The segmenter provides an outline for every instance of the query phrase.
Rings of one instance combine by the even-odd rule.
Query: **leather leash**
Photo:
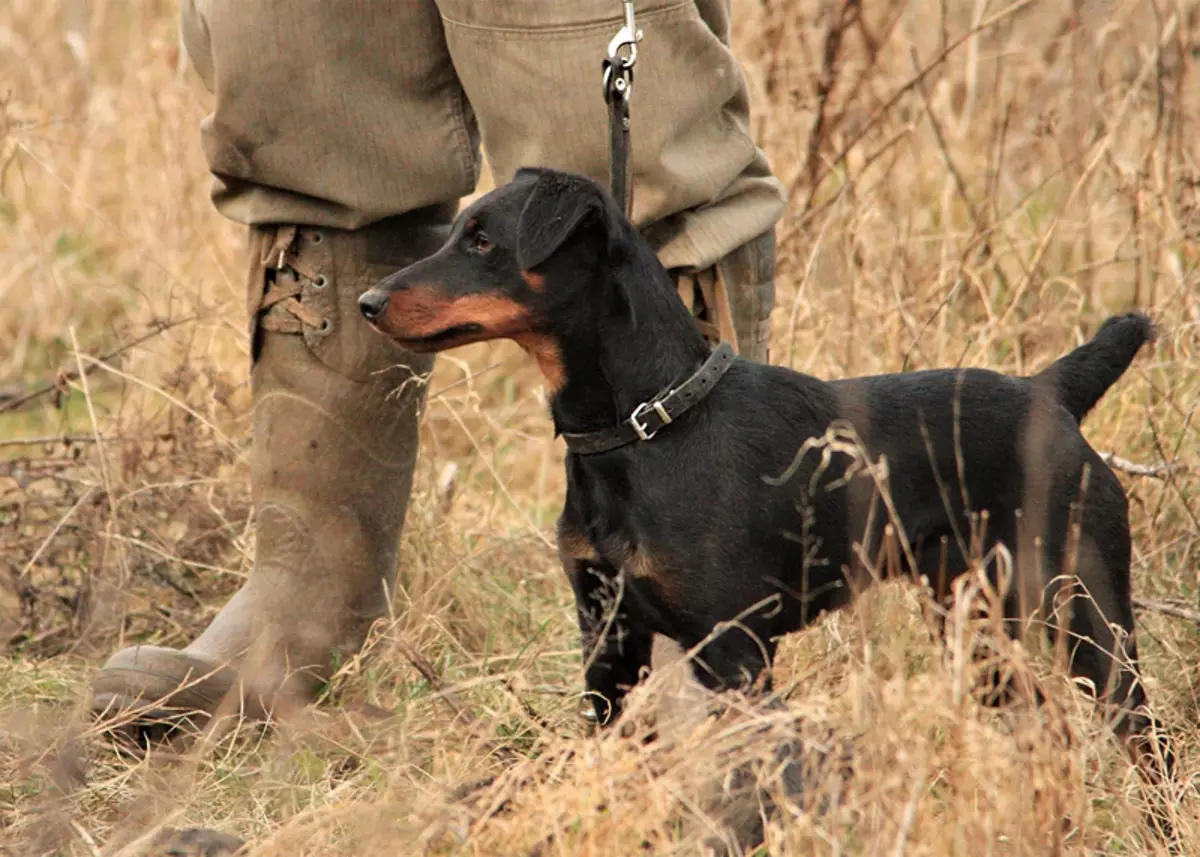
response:
[[[581,455],[602,453],[639,441],[649,441],[662,429],[706,397],[733,362],[734,350],[727,341],[713,350],[703,364],[681,385],[661,392],[652,399],[638,405],[627,419],[611,428],[585,433],[562,433],[569,451]],[[614,198],[622,204],[627,218],[632,215],[632,185],[629,174],[630,160],[630,127],[629,106],[637,46],[643,35],[636,27],[632,0],[622,0],[625,21],[609,44],[603,64],[604,99],[608,107],[611,166],[611,188]]]
[[[632,216],[632,183],[629,176],[630,162],[630,115],[629,106],[633,77],[633,70],[637,57],[637,44],[644,34],[635,27],[633,0],[622,0],[624,11],[624,23],[609,44],[603,64],[603,91],[608,110],[610,138],[611,186],[612,194],[622,205],[627,217]]]

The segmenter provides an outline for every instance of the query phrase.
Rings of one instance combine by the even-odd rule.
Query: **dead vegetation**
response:
[[[987,625],[970,625],[945,649],[931,637],[917,588],[890,585],[784,644],[777,672],[786,708],[704,720],[698,703],[662,704],[671,674],[658,675],[637,697],[664,736],[645,746],[635,738],[649,721],[634,716],[627,735],[592,736],[579,714],[581,682],[572,604],[548,543],[563,483],[537,371],[508,344],[471,346],[438,362],[392,620],[329,686],[322,705],[269,732],[247,727],[209,747],[131,758],[78,716],[90,669],[127,639],[181,646],[201,629],[248,572],[254,533],[246,477],[248,396],[239,231],[212,212],[196,129],[207,98],[180,60],[173,3],[7,0],[0,13],[0,646],[0,855],[142,854],[162,827],[210,827],[249,839],[254,854],[687,854],[757,805],[727,774],[750,758],[778,797],[768,750],[780,729],[804,737],[810,787],[805,807],[788,807],[766,827],[772,853],[979,854],[1147,854],[1162,853],[1138,813],[1152,799],[1095,709],[1044,656],[998,646]],[[755,132],[790,191],[790,212],[782,224],[773,359],[825,377],[946,364],[1032,371],[1085,338],[1107,314],[1139,306],[1153,313],[1163,332],[1087,421],[1084,433],[1113,459],[1131,498],[1142,654],[1155,711],[1178,734],[1184,778],[1197,776],[1200,553],[1197,435],[1200,330],[1197,6],[1192,0],[993,2],[736,0],[734,37],[753,87]],[[981,648],[1042,683],[1052,700],[1037,713],[983,709],[970,693]],[[1196,798],[1158,794],[1173,810],[1185,853],[1200,853]]]

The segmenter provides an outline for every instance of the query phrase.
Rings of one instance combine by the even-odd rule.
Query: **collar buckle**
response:
[[[670,424],[673,420],[662,404],[663,399],[655,399],[654,401],[641,403],[636,407],[627,421],[634,430],[640,440],[645,441],[652,439],[663,426]],[[649,431],[646,424],[639,422],[639,418],[651,410],[655,411],[663,425],[653,431]],[[675,391],[671,390],[663,398],[669,398]]]

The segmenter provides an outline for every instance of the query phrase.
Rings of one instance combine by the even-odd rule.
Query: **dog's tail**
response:
[[[1051,385],[1057,399],[1073,416],[1077,422],[1081,422],[1112,385],[1121,377],[1143,345],[1154,339],[1156,331],[1151,319],[1144,314],[1129,313],[1108,318],[1091,339],[1061,358],[1033,377],[1035,383]]]

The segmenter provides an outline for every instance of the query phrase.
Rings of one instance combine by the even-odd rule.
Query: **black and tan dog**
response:
[[[1115,708],[1117,732],[1146,754],[1151,723],[1138,673],[1130,585],[1130,536],[1126,498],[1116,477],[1080,433],[1080,422],[1127,367],[1152,332],[1149,319],[1137,314],[1110,318],[1092,339],[1030,379],[980,370],[931,370],[828,382],[785,368],[751,362],[707,345],[654,253],[600,185],[577,175],[527,168],[461,212],[443,249],[384,280],[360,298],[360,310],[379,331],[414,351],[431,352],[496,338],[512,338],[536,359],[550,387],[554,429],[567,439],[567,494],[557,533],[562,559],[575,594],[588,663],[585,679],[602,723],[619,713],[623,695],[650,661],[652,634],[661,633],[698,652],[696,677],[709,688],[764,687],[778,637],[849,601],[859,585],[878,577],[880,555],[899,559],[883,565],[926,576],[940,597],[971,564],[972,540],[983,556],[1004,544],[1015,568],[1004,604],[1007,616],[1051,615],[1056,597],[1074,591],[1062,614],[1072,673],[1089,679],[1100,697]],[[887,463],[886,495],[865,475],[854,476],[855,448]],[[858,437],[831,435],[843,423]]]

